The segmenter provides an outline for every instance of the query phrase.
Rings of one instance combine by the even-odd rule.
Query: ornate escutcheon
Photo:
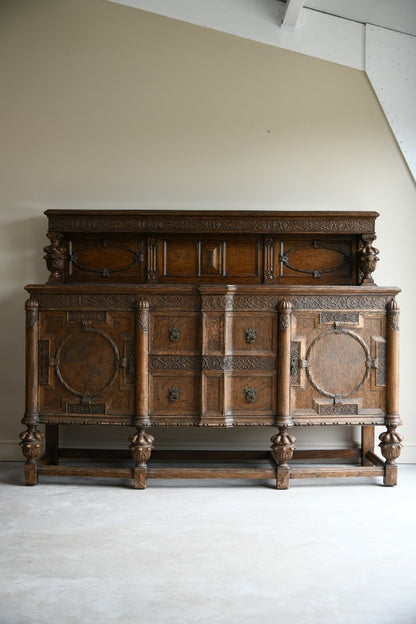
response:
[[[246,342],[250,344],[254,343],[256,339],[257,331],[255,328],[250,327],[245,330],[245,334]]]
[[[181,333],[181,329],[177,327],[174,326],[169,329],[169,340],[172,342],[178,342],[180,338]]]
[[[244,389],[244,391],[246,400],[248,403],[252,403],[254,402],[256,397],[257,391],[254,387],[248,387]]]
[[[169,402],[177,402],[180,396],[181,392],[180,388],[175,386],[168,389]]]

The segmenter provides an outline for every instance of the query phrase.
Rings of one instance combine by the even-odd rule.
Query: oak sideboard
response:
[[[291,478],[381,476],[385,485],[397,484],[397,461],[402,445],[398,402],[399,338],[397,287],[376,287],[373,277],[379,252],[374,246],[376,212],[115,211],[47,210],[49,243],[44,252],[50,276],[47,284],[26,286],[30,296],[26,304],[26,398],[20,446],[25,457],[25,484],[35,485],[39,475],[86,476],[131,479],[135,488],[144,489],[149,478],[237,478],[272,479],[278,489],[287,489]],[[270,427],[271,448],[248,451],[170,451],[158,448],[157,431],[159,427],[245,427],[248,438],[252,427]],[[60,443],[60,427],[72,425],[131,428],[125,450],[64,448]],[[347,426],[360,427],[361,443],[344,449],[296,450],[295,430],[301,426]],[[375,425],[385,427],[379,437],[380,455],[375,450]]]

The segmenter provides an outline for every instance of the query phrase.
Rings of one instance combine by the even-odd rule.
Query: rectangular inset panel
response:
[[[204,314],[204,352],[207,353],[218,354],[223,352],[224,346],[224,319],[223,315],[213,314]]]
[[[150,411],[152,416],[163,416],[176,419],[179,417],[195,417],[199,415],[200,411],[200,389],[201,383],[199,374],[181,372],[181,374],[156,372],[150,374]]]
[[[200,353],[201,349],[201,342],[200,315],[190,313],[179,315],[172,315],[155,312],[151,314],[150,333],[150,350],[152,354],[166,353],[164,354],[174,353],[178,354],[185,353]]]
[[[211,375],[206,375],[205,373],[203,382],[204,384],[204,398],[205,402],[204,411],[206,415],[213,415],[217,416],[223,414],[223,376]]]
[[[226,241],[226,251],[225,270],[227,278],[259,278],[261,270],[260,241],[257,237],[247,237],[240,239],[231,239]]]
[[[205,275],[220,276],[224,274],[224,265],[223,261],[224,257],[224,249],[225,243],[221,241],[200,241],[198,246],[199,254],[199,269],[198,273],[201,277]]]
[[[162,273],[163,277],[177,278],[196,277],[198,272],[198,245],[196,240],[192,238],[181,238],[167,238],[163,241],[162,256]]]
[[[130,282],[144,281],[144,257],[143,252],[144,242],[142,237],[127,238],[113,234],[106,236],[73,236],[68,242],[68,280],[73,281]]]
[[[227,315],[227,326],[231,335],[231,344],[226,345],[234,353],[238,353],[242,352],[275,354],[277,349],[277,331],[276,316],[264,315],[260,313],[251,315],[233,314]]]

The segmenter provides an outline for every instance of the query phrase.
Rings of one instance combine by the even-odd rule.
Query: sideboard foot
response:
[[[154,438],[143,429],[138,427],[136,434],[129,438],[130,442],[129,449],[136,463],[135,465],[133,479],[134,477],[134,489],[146,489],[147,471],[147,462],[149,461],[153,448]]]
[[[42,447],[42,441],[44,437],[43,433],[37,430],[36,426],[28,425],[27,430],[20,434],[20,444],[23,453],[26,458],[26,461],[24,469],[24,473],[25,485],[36,485],[38,480],[37,459],[41,453]]]

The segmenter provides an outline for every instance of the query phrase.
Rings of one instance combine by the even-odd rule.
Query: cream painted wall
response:
[[[416,189],[365,74],[345,67],[98,0],[3,0],[0,6],[0,206],[1,336],[0,389],[1,393],[0,458],[21,458],[16,443],[24,402],[23,284],[46,281],[47,273],[42,259],[46,225],[42,212],[48,208],[139,208],[379,210],[377,245],[382,253],[375,279],[381,285],[402,285],[402,412],[407,443],[402,459],[416,462],[416,423],[413,417],[413,369],[415,342],[411,313],[416,307],[415,282],[411,272],[416,260],[413,234],[416,223]],[[177,445],[269,444],[270,430],[179,431],[173,436]],[[95,430],[67,431],[65,439],[84,444],[98,443],[124,445],[130,430]],[[337,446],[350,439],[350,430],[297,430],[299,446]],[[169,445],[168,431],[156,433],[161,446]]]

